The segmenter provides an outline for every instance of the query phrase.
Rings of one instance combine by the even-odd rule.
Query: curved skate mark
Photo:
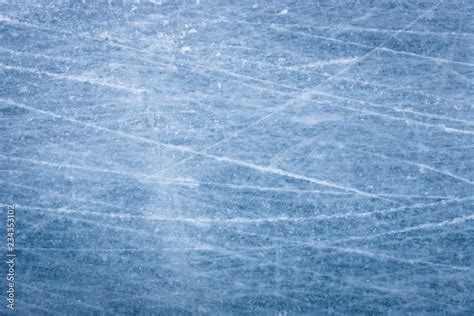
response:
[[[354,236],[349,238],[336,240],[335,239],[334,243],[344,242],[358,240],[364,240],[377,238],[383,236],[400,234],[413,231],[420,230],[429,230],[438,228],[446,226],[455,225],[461,224],[467,221],[474,220],[474,214],[466,215],[454,218],[455,219],[446,220],[441,222],[429,223],[422,224],[398,230],[394,230],[380,233],[366,236]]]
[[[340,252],[354,254],[371,258],[377,260],[385,260],[398,262],[413,265],[427,265],[463,271],[470,270],[470,268],[468,267],[440,264],[422,260],[414,259],[408,259],[395,257],[388,255],[376,253],[359,249],[358,248],[335,246],[321,242],[305,241],[301,242],[292,240],[290,245],[286,245],[283,247],[308,247],[316,249],[325,249]],[[210,251],[220,253],[226,256],[235,257],[246,261],[257,262],[259,260],[249,255],[240,255],[238,249],[229,249],[221,248],[215,245],[206,245],[208,246],[189,249],[193,251]],[[22,205],[21,208],[35,210],[44,211],[61,216],[58,213],[74,214],[75,213],[83,215],[93,215],[90,213],[94,213],[102,215],[109,215],[96,212],[80,212],[61,209],[62,210],[51,210],[39,207],[30,207]],[[117,229],[116,225],[107,225],[96,221],[73,218],[76,220],[101,226],[102,227]],[[287,243],[286,239],[265,235],[264,236],[276,242]],[[274,249],[274,246],[270,246],[266,247],[255,247],[254,250],[261,252],[263,250],[270,249]],[[126,216],[129,214],[121,214],[120,218],[132,219],[137,218],[132,215]],[[235,231],[247,235],[253,235],[262,236],[262,234],[250,233],[240,230]],[[251,247],[245,247],[240,250],[248,252],[254,248]],[[104,249],[104,251],[115,251],[115,249]],[[88,251],[86,248],[80,251]],[[135,249],[136,251],[140,251],[141,249]],[[51,249],[51,251],[55,251],[55,249]],[[118,248],[116,251],[121,251]],[[146,249],[141,250],[146,252]],[[45,249],[46,251],[50,249]],[[175,249],[170,250],[175,251]]]
[[[316,221],[321,221],[335,219],[346,219],[356,217],[363,218],[378,214],[386,214],[396,212],[407,209],[416,209],[447,204],[474,200],[474,196],[469,198],[459,199],[426,204],[416,204],[404,207],[381,210],[369,212],[361,213],[348,212],[329,215],[321,215],[298,217],[282,216],[278,216],[258,218],[246,218],[242,217],[232,218],[187,217],[179,216],[172,217],[158,216],[151,213],[136,214],[109,212],[105,213],[92,211],[82,211],[59,208],[53,211],[45,208],[22,205],[20,206],[27,208],[42,210],[55,213],[62,213],[75,214],[89,216],[96,216],[114,219],[138,219],[155,221],[160,222],[171,222],[184,223],[198,226],[221,225],[227,225],[234,226],[259,224],[270,223],[278,223]]]
[[[264,27],[281,32],[289,33],[313,38],[317,39],[321,39],[341,44],[351,45],[357,47],[373,49],[375,48],[397,54],[411,56],[436,62],[455,64],[465,66],[474,67],[473,63],[458,61],[442,58],[419,54],[411,52],[403,51],[384,47],[381,45],[378,47],[371,45],[350,41],[340,39],[332,37],[306,33],[299,31],[295,31],[287,28],[283,25],[266,24],[260,23],[255,23],[236,18],[229,19],[220,17],[219,21],[227,23],[235,24],[235,22],[255,26]],[[389,34],[390,38],[383,43],[383,45],[396,36],[397,35],[412,31],[406,30],[411,26],[442,3],[442,0],[430,8],[426,10],[407,26],[398,30],[390,30]],[[468,33],[464,33],[465,36],[474,36],[473,34]],[[215,16],[208,13],[207,15],[215,18]]]
[[[57,163],[53,162],[27,158],[14,157],[6,156],[0,154],[0,159],[15,161],[27,162],[33,164],[42,165],[54,168],[64,168],[76,170],[81,170],[99,173],[106,173],[120,175],[129,177],[137,179],[138,181],[142,181],[144,179],[151,179],[152,183],[167,184],[173,184],[188,187],[196,187],[200,184],[193,179],[187,178],[175,178],[157,177],[142,173],[134,173],[101,168],[97,168],[88,166],[75,165],[62,163]]]
[[[253,163],[226,157],[213,155],[198,151],[186,146],[167,144],[156,141],[143,137],[129,134],[121,131],[113,130],[94,124],[80,121],[75,119],[60,115],[50,111],[43,110],[24,104],[5,99],[0,99],[0,101],[41,114],[50,116],[80,125],[114,134],[122,137],[167,148],[178,151],[208,158],[218,161],[240,166],[258,171],[263,173],[267,173],[279,175],[316,184],[343,190],[367,197],[388,200],[375,194],[363,191],[336,183],[311,177],[309,177],[286,171],[281,169],[258,165]]]
[[[344,109],[349,111],[362,113],[366,115],[373,116],[377,116],[389,120],[397,121],[420,126],[437,129],[446,133],[454,133],[459,134],[474,135],[474,131],[470,130],[459,129],[448,127],[442,124],[434,124],[422,122],[412,119],[399,117],[366,109],[357,108],[352,106],[346,105],[341,105],[329,103],[326,106],[334,107]],[[313,93],[316,95],[325,96],[332,98],[337,99],[344,101],[360,103],[366,104],[375,107],[390,109],[390,108],[381,106],[368,102],[350,99],[351,98],[342,97],[328,93],[318,91]],[[306,100],[313,103],[316,101],[310,100]],[[398,111],[403,113],[403,110]]]
[[[348,150],[366,155],[374,156],[375,157],[390,160],[404,164],[415,166],[422,170],[426,169],[432,172],[440,174],[454,179],[474,186],[474,182],[468,179],[454,174],[448,171],[433,167],[427,164],[410,161],[394,157],[392,157],[382,154],[372,152],[365,150],[361,150],[354,148],[345,146]],[[333,146],[337,144],[342,146],[344,144],[337,143],[329,144]]]
[[[317,85],[301,94],[277,107],[276,109],[268,114],[263,116],[247,126],[232,133],[212,145],[205,148],[203,152],[207,152],[210,149],[221,144],[222,143],[239,135],[245,131],[266,120],[276,114],[284,110],[290,106],[300,101],[309,101],[313,95],[317,95],[323,93],[319,89],[322,85],[336,78],[350,70],[353,66],[367,58],[369,56],[399,33],[409,28],[425,15],[432,10],[441,4],[443,0],[441,0],[422,14],[418,15],[418,17],[401,29],[397,31],[386,40],[363,55],[356,58],[345,67],[333,75],[321,81]],[[189,157],[183,159],[172,165],[164,169],[163,171],[173,168],[193,158],[194,157]],[[445,132],[453,132],[452,129],[445,128]],[[373,112],[374,116],[380,113]]]
[[[293,239],[289,243],[287,238],[277,237],[265,234],[244,231],[237,229],[232,229],[237,233],[251,236],[255,236],[267,238],[273,241],[278,246],[258,247],[261,249],[273,249],[277,247],[282,247],[282,243],[286,248],[301,247],[306,247],[316,249],[322,249],[333,250],[338,252],[354,254],[371,258],[377,260],[385,260],[403,263],[413,265],[427,265],[450,269],[465,271],[471,270],[471,267],[451,265],[416,259],[408,259],[382,254],[384,253],[373,252],[352,247],[335,246],[331,241],[330,243],[312,240],[302,241]]]
[[[22,72],[26,72],[31,73],[37,75],[43,75],[59,79],[75,81],[83,83],[87,83],[106,87],[118,90],[122,90],[131,93],[136,94],[140,94],[148,91],[144,89],[126,86],[121,84],[113,83],[103,80],[99,80],[94,78],[90,78],[82,76],[53,73],[41,70],[31,68],[1,64],[0,63],[0,68]]]

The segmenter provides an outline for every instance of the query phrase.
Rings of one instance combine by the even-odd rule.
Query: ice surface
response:
[[[6,223],[6,204],[16,202],[16,315],[220,315],[431,314],[472,315],[474,311],[474,22],[472,1],[295,1],[251,2],[235,1],[174,3],[166,1],[105,2],[77,1],[0,1],[0,167],[2,223]],[[5,314],[6,265],[1,266],[1,314]]]

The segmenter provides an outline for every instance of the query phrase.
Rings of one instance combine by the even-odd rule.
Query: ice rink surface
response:
[[[16,203],[16,238],[15,311],[17,315],[270,315],[382,314],[474,315],[474,5],[472,1],[281,1],[253,2],[235,1],[178,3],[165,1],[120,2],[62,1],[1,1],[0,8],[0,181],[1,223],[6,223],[6,205]],[[5,296],[7,266],[1,265],[1,313],[7,315]],[[1,237],[2,258],[6,248],[5,237]]]

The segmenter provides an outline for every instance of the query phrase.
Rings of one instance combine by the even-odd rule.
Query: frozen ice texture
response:
[[[0,176],[1,222],[6,223],[6,204],[16,202],[16,314],[22,315],[206,315],[435,314],[472,315],[474,311],[474,6],[472,1],[222,1],[218,2],[120,1],[84,1],[0,1]],[[6,265],[1,267],[1,313],[5,315]]]

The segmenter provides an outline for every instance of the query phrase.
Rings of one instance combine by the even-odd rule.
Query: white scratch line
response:
[[[226,162],[230,164],[236,165],[255,170],[263,173],[267,173],[279,175],[325,186],[343,190],[363,196],[381,199],[385,199],[374,194],[366,192],[350,187],[328,181],[301,175],[291,172],[286,171],[281,169],[264,166],[231,158],[213,155],[198,151],[195,150],[186,146],[167,144],[156,141],[143,137],[128,134],[117,130],[113,130],[90,123],[80,121],[60,115],[50,111],[43,110],[24,104],[5,99],[0,99],[0,101],[35,112],[61,119],[73,123],[95,129],[115,134],[122,137],[155,145],[185,153],[187,153],[212,159],[217,161]]]
[[[86,83],[102,86],[119,90],[123,90],[135,94],[139,94],[147,91],[145,89],[130,87],[121,84],[111,83],[107,81],[75,75],[70,75],[54,73],[49,72],[25,67],[15,66],[0,64],[0,68],[22,72],[26,72],[38,75],[44,75],[49,77]]]
[[[42,54],[38,54],[34,53],[19,51],[6,48],[2,47],[0,47],[0,51],[6,52],[13,55],[20,56],[29,56],[35,58],[50,60],[59,61],[63,62],[76,63],[76,61],[72,59],[55,56],[50,56]]]
[[[358,108],[347,105],[341,105],[330,103],[325,104],[326,106],[335,107],[348,110],[350,111],[362,113],[369,116],[376,116],[391,120],[403,122],[407,124],[411,124],[425,127],[437,129],[446,133],[464,134],[469,135],[474,135],[474,131],[469,130],[459,129],[448,127],[442,124],[434,124],[422,122],[413,119],[407,118],[403,118],[370,110]],[[338,96],[323,92],[314,92],[314,94],[329,97],[346,101],[352,101],[360,103],[365,103],[367,102],[360,101]],[[308,100],[314,103],[316,101]]]
[[[258,119],[244,128],[230,134],[219,141],[208,147],[204,150],[206,151],[226,141],[227,140],[237,136],[243,132],[278,113],[290,106],[299,101],[307,101],[311,99],[312,95],[316,95],[322,93],[319,89],[323,84],[332,80],[338,77],[348,71],[356,64],[368,57],[380,47],[382,46],[397,34],[402,31],[408,28],[415,23],[426,14],[426,12],[420,15],[414,20],[403,28],[397,32],[387,40],[383,42],[369,51],[363,55],[357,58],[346,67],[342,69],[335,74],[325,79],[311,89],[308,90],[278,107],[273,111],[266,115]],[[175,166],[192,158],[185,158],[179,162],[174,165]],[[442,2],[440,1],[429,9],[431,10],[438,6]],[[454,130],[446,128],[445,127],[445,131],[454,131]],[[375,115],[380,113],[373,112],[374,116]],[[353,110],[359,110],[358,108]]]
[[[398,230],[394,230],[380,233],[367,236],[355,236],[350,238],[334,241],[334,243],[350,241],[357,240],[363,240],[376,238],[382,236],[399,234],[419,230],[427,230],[434,229],[446,226],[453,225],[461,224],[465,222],[470,220],[474,220],[474,214],[468,215],[458,217],[453,219],[435,223],[427,223],[423,224]]]
[[[320,215],[300,217],[279,216],[258,218],[246,218],[242,217],[230,218],[189,217],[178,216],[170,217],[157,216],[150,212],[143,214],[136,214],[109,212],[105,213],[92,211],[80,211],[63,208],[59,208],[52,210],[46,208],[23,205],[17,205],[21,207],[54,213],[75,214],[89,216],[96,216],[117,219],[135,220],[138,219],[155,221],[160,222],[177,222],[186,223],[199,226],[203,225],[246,224],[278,223],[295,222],[318,221],[336,219],[344,219],[356,217],[363,218],[369,217],[376,214],[386,214],[408,209],[424,208],[434,206],[443,205],[449,203],[469,201],[474,199],[474,197],[424,204],[421,203],[403,207],[360,213],[349,212],[343,213],[339,213],[328,215]]]
[[[401,159],[390,157],[385,155],[368,152],[364,152],[366,153],[373,156],[385,159],[402,162],[403,163],[419,167],[419,168],[429,170],[435,173],[441,174],[455,179],[468,184],[473,185],[474,185],[474,182],[468,179],[454,174],[448,171],[446,171],[421,163],[413,162]]]

